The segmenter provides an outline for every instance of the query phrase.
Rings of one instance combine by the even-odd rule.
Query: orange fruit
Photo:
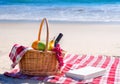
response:
[[[31,47],[34,49],[38,50],[38,43],[41,41],[37,40],[33,42]]]

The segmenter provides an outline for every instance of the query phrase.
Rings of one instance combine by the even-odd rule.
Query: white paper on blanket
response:
[[[103,68],[95,67],[88,66],[78,69],[74,69],[67,72],[66,71],[66,76],[69,77],[74,78],[72,79],[84,80],[92,78],[97,78],[95,77],[103,76],[104,75],[106,70]]]

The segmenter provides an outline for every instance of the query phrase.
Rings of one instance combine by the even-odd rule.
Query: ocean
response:
[[[45,17],[48,19],[52,21],[70,21],[87,22],[120,22],[120,0],[0,0],[0,21],[38,21]]]

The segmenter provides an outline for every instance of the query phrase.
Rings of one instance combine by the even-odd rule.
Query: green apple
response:
[[[45,44],[43,42],[39,42],[38,45],[38,50],[45,50]]]

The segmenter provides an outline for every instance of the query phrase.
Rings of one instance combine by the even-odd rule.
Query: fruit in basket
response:
[[[38,43],[41,43],[39,42],[41,41],[37,40],[33,42],[31,47],[34,49],[38,50]]]
[[[38,45],[38,50],[45,50],[45,46],[46,47],[44,43],[43,42],[39,42]]]
[[[49,42],[48,46],[48,50],[52,50],[54,48],[55,40],[54,42],[55,37]]]

